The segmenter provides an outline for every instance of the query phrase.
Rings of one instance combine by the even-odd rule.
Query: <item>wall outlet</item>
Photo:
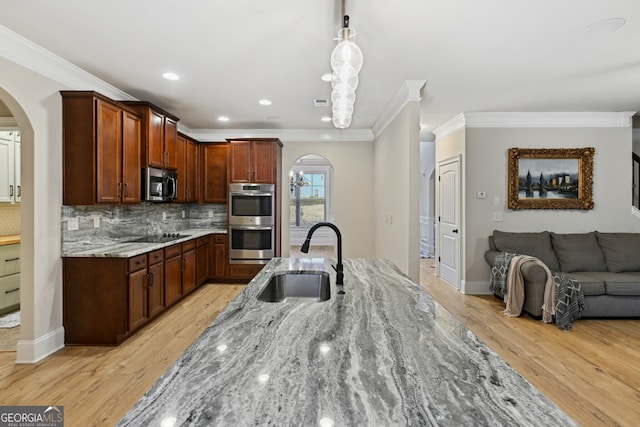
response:
[[[79,228],[79,221],[78,217],[69,217],[67,221],[67,226],[69,231],[78,230]]]
[[[100,228],[100,217],[98,216],[94,216],[93,219],[93,227],[96,228]]]
[[[503,213],[501,212],[494,212],[493,215],[493,221],[495,222],[499,222],[503,221]]]
[[[165,221],[166,221],[167,215],[166,216],[166,211],[163,211],[162,214],[162,220]]]
[[[213,210],[208,210],[208,217],[211,218],[213,217]]]
[[[182,210],[181,214],[183,219],[186,217],[186,214],[184,210]]]

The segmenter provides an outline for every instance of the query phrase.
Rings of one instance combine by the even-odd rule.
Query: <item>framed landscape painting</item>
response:
[[[510,148],[508,156],[508,207],[515,210],[528,209],[575,209],[588,210],[593,209],[592,193],[593,183],[593,158],[596,151],[593,147],[570,149],[530,149]]]

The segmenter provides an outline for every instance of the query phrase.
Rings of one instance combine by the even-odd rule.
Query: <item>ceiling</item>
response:
[[[313,99],[330,99],[330,85],[319,78],[330,70],[329,58],[341,23],[341,0],[243,0],[223,1],[113,0],[106,2],[79,0],[1,0],[0,24],[131,95],[151,102],[175,114],[189,129],[332,129],[332,124],[319,121],[322,116],[330,115],[330,107],[313,107]],[[422,140],[432,137],[429,132],[460,112],[557,111],[640,111],[640,3],[636,0],[547,0],[529,1],[497,0],[346,0],[346,10],[364,56],[351,129],[371,129],[407,80],[427,80],[421,103]],[[591,24],[610,18],[625,18],[625,25],[613,31],[605,26],[584,32]],[[177,81],[165,80],[161,75],[170,70],[182,77]],[[257,104],[264,97],[273,102],[267,107]],[[226,124],[216,119],[222,114],[231,118]]]

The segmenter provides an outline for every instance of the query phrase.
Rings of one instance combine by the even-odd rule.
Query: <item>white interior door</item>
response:
[[[460,289],[460,214],[461,208],[460,195],[461,191],[460,176],[460,157],[437,164],[439,171],[438,178],[438,215],[439,245],[437,245],[438,253],[438,273],[441,278],[458,289]]]

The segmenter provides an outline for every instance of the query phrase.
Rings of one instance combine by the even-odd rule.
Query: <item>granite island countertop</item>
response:
[[[180,230],[179,233],[186,236],[167,242],[160,243],[136,242],[131,241],[141,236],[135,235],[116,238],[94,238],[71,242],[63,242],[61,257],[103,257],[126,258],[135,256],[197,238],[216,233],[227,234],[226,228],[222,229],[209,228],[211,229],[192,229]]]
[[[333,271],[328,260],[320,258],[289,259],[276,257],[263,269],[178,360],[134,406],[120,422],[121,426],[159,425],[230,426],[268,425],[287,426],[498,426],[570,426],[576,424],[425,292],[388,261],[376,259],[344,259],[345,280],[344,295],[338,295]],[[256,297],[274,272],[288,270],[327,271],[331,276],[331,298],[326,302],[293,304],[259,302]]]

